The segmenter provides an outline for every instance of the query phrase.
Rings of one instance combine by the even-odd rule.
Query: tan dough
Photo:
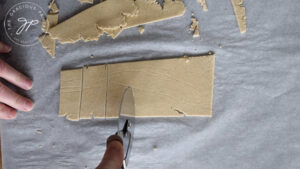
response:
[[[142,25],[138,26],[138,30],[140,34],[143,34],[145,30],[144,27],[145,26],[140,26]]]
[[[204,11],[208,11],[207,4],[206,6],[206,1],[204,0],[197,0],[201,5]]]
[[[177,117],[184,116],[212,116],[212,110],[213,81],[214,73],[214,55],[206,55],[208,56],[191,57],[157,60],[134,62],[104,65],[85,68],[83,79],[89,76],[89,82],[84,79],[84,86],[91,83],[93,87],[83,87],[82,92],[81,109],[79,117],[82,118],[84,113],[84,119],[91,117],[92,112],[98,111],[99,115],[97,118],[112,118],[117,117],[122,95],[126,86],[131,86],[135,97],[136,109],[136,117],[168,117],[173,116]],[[67,97],[72,94],[66,95],[67,86],[66,82],[77,84],[82,75],[79,72],[83,69],[62,71],[61,82],[61,94],[60,111],[65,110],[59,115],[65,115],[69,119],[73,120],[77,118],[71,119],[67,111],[71,106],[70,113],[73,117],[75,112],[79,113],[79,106],[72,105],[75,103],[79,104],[78,99],[79,94],[77,90],[71,95],[74,97]],[[86,72],[91,68],[92,75]],[[104,105],[106,102],[106,111],[104,111]],[[92,80],[92,76],[98,77]],[[87,108],[83,110],[83,104]],[[106,99],[102,97],[107,94]],[[70,74],[73,70],[74,74]],[[107,76],[107,81],[104,80]],[[104,91],[104,86],[107,87]],[[86,92],[87,88],[90,91]]]
[[[49,5],[50,10],[49,11],[48,16],[47,14],[47,19],[42,21],[42,30],[43,30],[45,34],[44,34],[39,37],[40,43],[41,41],[42,46],[49,54],[52,58],[55,58],[55,52],[56,44],[56,40],[51,38],[47,33],[49,29],[50,28],[56,25],[57,25],[58,21],[58,13],[59,11],[56,3],[54,2],[56,1],[51,1]]]
[[[74,43],[80,40],[86,41],[90,41],[97,40],[104,32],[111,36],[115,38],[123,29],[133,27],[144,24],[183,15],[185,11],[184,3],[180,0],[165,0],[163,9],[155,0],[107,0],[92,7],[78,14],[50,29],[49,33],[53,39],[58,39],[60,43]]]
[[[106,86],[107,80],[106,67],[104,66],[93,66],[89,67],[84,67],[83,70],[83,78],[82,97],[80,113],[80,119],[91,119],[92,115],[95,118],[101,118],[105,117],[105,113],[106,93]]]
[[[148,23],[155,22],[183,15],[185,12],[185,8],[183,2],[180,0],[165,0],[164,3],[163,7],[154,0],[136,0],[135,3],[138,9],[138,14],[131,17],[126,18],[127,25],[126,28],[134,27],[140,25],[142,25]]]
[[[94,0],[77,0],[81,3],[86,3],[93,4],[94,2]]]
[[[241,33],[245,33],[246,31],[246,18],[245,7],[243,5],[243,0],[232,0],[232,3],[234,10],[237,22]]]
[[[77,70],[72,70],[62,71],[61,74],[60,95],[60,99],[59,116],[65,116],[69,120],[75,121],[79,120],[79,112],[81,100],[82,82],[82,69],[75,69]]]
[[[199,37],[200,36],[198,23],[197,19],[193,16],[192,17],[192,23],[190,27],[190,31],[194,32],[193,33],[193,37]]]
[[[49,33],[53,39],[58,39],[60,43],[74,43],[80,40],[87,41],[99,40],[97,39],[106,31],[109,35],[114,36],[120,32],[120,26],[126,26],[125,17],[127,16],[136,13],[137,9],[135,5],[133,0],[108,0],[93,6],[86,10],[85,10],[78,14],[50,29]]]
[[[49,4],[48,8],[50,9],[49,13],[51,14],[55,14],[59,12],[59,9],[55,1],[56,0],[52,0]]]

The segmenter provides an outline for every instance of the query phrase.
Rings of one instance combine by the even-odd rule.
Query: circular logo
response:
[[[41,28],[41,21],[45,19],[46,15],[42,8],[38,5],[34,3],[30,2],[22,2],[17,4],[10,8],[6,14],[4,22],[4,26],[6,34],[9,38],[12,41],[16,44],[23,46],[31,46],[37,44],[39,41],[39,37],[43,32]]]

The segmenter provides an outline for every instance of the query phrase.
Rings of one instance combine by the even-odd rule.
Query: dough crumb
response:
[[[157,150],[157,145],[154,145],[153,148],[153,150]]]
[[[192,22],[190,26],[190,31],[194,32],[193,33],[193,37],[199,37],[200,35],[199,31],[198,22],[197,20],[193,15],[191,19],[192,19]]]
[[[145,30],[144,28],[145,27],[141,25],[139,26],[138,27],[139,33],[142,34],[143,34]]]
[[[232,0],[232,3],[234,10],[236,18],[240,31],[240,33],[245,33],[246,31],[246,18],[245,7],[243,5],[243,0]]]
[[[208,11],[207,4],[206,6],[206,1],[204,0],[197,0],[201,5],[204,11]]]
[[[86,3],[93,4],[94,2],[94,0],[78,0],[81,4]]]
[[[38,129],[37,131],[36,129],[36,134],[43,134],[42,130]]]

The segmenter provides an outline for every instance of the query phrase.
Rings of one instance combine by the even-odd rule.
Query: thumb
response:
[[[108,142],[106,151],[101,162],[97,168],[95,169],[121,169],[123,161],[124,156],[123,147],[122,143],[118,140],[113,140]]]
[[[0,42],[0,53],[7,53],[11,51],[11,47],[7,45],[3,44],[5,43]]]

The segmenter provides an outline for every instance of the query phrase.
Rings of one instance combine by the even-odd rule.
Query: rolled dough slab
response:
[[[195,116],[212,116],[212,110],[213,85],[214,71],[214,65],[215,55],[206,55],[206,56],[178,58],[124,63],[94,66],[86,68],[71,70],[65,70],[61,72],[60,110],[59,115],[64,116],[70,120],[74,120],[94,118],[113,118],[117,117],[123,92],[127,86],[132,86],[134,95],[136,107],[136,117],[168,117]]]

